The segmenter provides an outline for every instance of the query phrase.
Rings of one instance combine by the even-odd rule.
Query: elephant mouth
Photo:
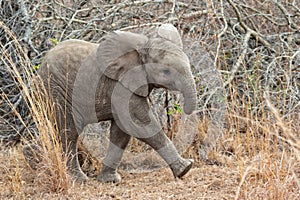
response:
[[[153,88],[164,88],[173,91],[177,91],[181,93],[183,95],[184,99],[184,108],[183,106],[184,113],[189,114],[191,114],[196,110],[197,106],[197,93],[194,85],[192,81],[191,83],[186,81],[184,82],[187,84],[180,84],[178,85],[180,86],[176,87],[175,83],[159,84],[161,83],[151,83],[152,87],[150,86],[149,88],[151,92]]]
[[[165,85],[159,84],[150,84],[153,86],[149,88],[155,88],[160,89],[158,88],[163,88],[167,89],[171,91],[175,91],[180,92],[183,96],[184,100],[184,104],[183,109],[185,114],[191,114],[196,110],[197,106],[197,95],[196,91],[193,86],[186,86],[184,90],[176,88],[174,85],[169,84]],[[169,97],[166,96],[167,100]]]
[[[179,89],[174,86],[174,84],[169,83],[165,84],[157,83],[153,83],[149,85],[151,86],[149,87],[159,89],[159,88],[163,88],[173,91],[180,91]]]

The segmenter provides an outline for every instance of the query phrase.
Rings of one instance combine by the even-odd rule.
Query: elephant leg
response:
[[[117,173],[117,169],[119,165],[123,155],[124,151],[130,140],[131,136],[122,131],[117,125],[115,121],[112,121],[110,133],[110,143],[107,152],[106,156],[103,163],[103,167],[97,179],[101,182],[120,182],[121,180],[121,176]]]
[[[159,155],[164,159],[171,169],[173,173],[174,177],[178,177],[179,178],[185,175],[191,168],[194,161],[191,159],[185,159],[181,157],[171,140],[167,137],[163,131],[159,132],[153,136],[148,138],[140,138],[140,140],[146,143],[151,146],[154,150],[156,150]]]
[[[76,181],[80,182],[84,182],[89,179],[88,178],[84,173],[81,168],[78,159],[78,151],[77,144],[79,135],[78,134],[77,130],[76,130],[72,115],[68,114],[65,118],[67,120],[64,124],[64,125],[60,124],[61,135],[62,145],[63,151],[67,157],[67,166],[68,170],[73,177],[74,177]]]
[[[191,168],[194,161],[191,159],[185,159],[181,157],[174,145],[172,141],[167,137],[163,131],[161,131],[156,134],[155,135],[148,138],[138,138],[142,141],[149,145],[155,150],[157,151],[160,156],[164,159],[171,169],[173,173],[174,177],[176,177],[180,178],[186,174]]]
[[[167,137],[163,131],[161,130],[156,133],[149,133],[154,130],[156,130],[152,128],[151,130],[147,129],[144,129],[143,137],[139,137],[138,139],[144,142],[149,145],[155,150],[157,151],[160,156],[164,159],[171,169],[173,173],[174,177],[181,177],[185,175],[191,168],[194,161],[191,159],[185,159],[181,157],[171,140]],[[136,95],[132,95],[132,100],[130,106],[130,110],[134,121],[139,125],[136,126],[146,126],[150,123],[152,123],[152,126],[158,127],[160,126],[152,112],[150,112],[150,107],[146,98],[141,98]],[[148,135],[150,137],[144,137]],[[143,129],[140,129],[141,132]]]

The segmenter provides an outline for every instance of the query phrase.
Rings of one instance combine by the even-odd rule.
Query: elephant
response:
[[[123,31],[115,31],[108,34],[98,43],[93,43],[75,39],[66,40],[58,44],[46,54],[39,69],[38,74],[56,107],[56,120],[64,152],[68,157],[67,164],[68,170],[77,181],[85,181],[89,178],[81,170],[77,156],[77,142],[79,134],[87,124],[107,120],[111,120],[110,134],[109,138],[110,142],[103,162],[103,166],[97,178],[99,182],[121,182],[121,176],[117,171],[124,151],[132,136],[149,145],[166,161],[175,178],[182,178],[192,167],[194,160],[183,158],[178,152],[174,145],[161,128],[150,108],[149,95],[154,88],[164,88],[181,92],[184,98],[183,110],[187,115],[196,110],[196,104],[197,96],[195,82],[191,70],[188,57],[183,51],[183,47],[179,32],[172,24],[162,24],[157,30],[156,35],[152,37],[141,34]]]

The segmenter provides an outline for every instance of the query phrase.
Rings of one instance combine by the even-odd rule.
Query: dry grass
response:
[[[218,165],[210,165],[205,163],[197,162],[195,167],[191,171],[183,180],[175,180],[172,176],[171,171],[167,168],[162,168],[148,172],[145,171],[130,173],[126,170],[119,170],[123,178],[122,182],[118,184],[103,184],[98,182],[92,178],[86,183],[81,185],[73,182],[69,179],[67,184],[61,180],[62,176],[57,176],[47,172],[49,169],[49,163],[45,162],[38,171],[33,171],[26,163],[20,149],[22,145],[8,149],[2,149],[0,155],[1,162],[0,169],[1,177],[0,182],[0,186],[1,199],[23,199],[27,198],[42,199],[138,199],[255,199],[299,199],[299,192],[300,184],[298,178],[300,174],[300,169],[297,149],[293,148],[288,142],[282,142],[281,146],[278,137],[271,140],[269,136],[274,136],[273,132],[265,130],[264,134],[270,134],[265,135],[260,138],[250,137],[250,134],[243,135],[239,134],[233,135],[229,133],[219,147],[226,153],[214,152],[212,158],[218,160]],[[60,172],[66,170],[51,164],[51,171]],[[230,150],[230,155],[223,150],[225,149]],[[65,185],[57,186],[63,182]],[[196,149],[190,148],[190,152]]]
[[[198,159],[199,150],[208,128],[206,118],[199,122],[197,135],[194,142],[186,152],[184,156],[193,157],[196,161],[195,166],[183,180],[174,180],[169,169],[163,168],[150,172],[130,173],[125,170],[121,170],[123,181],[118,184],[102,184],[93,179],[82,185],[76,183],[67,175],[66,164],[66,158],[63,154],[55,126],[53,105],[46,96],[41,96],[43,89],[38,82],[32,82],[30,91],[26,85],[8,52],[4,52],[2,56],[4,62],[14,75],[19,84],[25,98],[30,107],[30,111],[39,134],[39,139],[32,138],[31,142],[38,143],[42,146],[41,153],[42,161],[38,170],[34,171],[27,164],[22,153],[23,143],[11,148],[1,148],[0,153],[0,199],[131,199],[300,199],[300,182],[299,135],[300,125],[296,113],[294,117],[284,118],[274,105],[280,104],[280,100],[271,102],[267,95],[260,94],[257,98],[260,102],[267,102],[262,107],[261,115],[253,114],[250,99],[240,99],[234,90],[234,85],[229,85],[231,103],[228,107],[226,132],[215,150],[209,153],[209,162],[203,162]],[[31,79],[32,73],[30,72],[31,66],[30,62],[11,32],[7,28],[6,32],[14,44],[20,59],[21,64],[26,71],[27,79]],[[136,141],[132,142],[130,149],[136,153],[146,150]],[[247,106],[244,110],[238,109],[240,103]]]
[[[9,188],[12,193],[16,193],[18,198],[27,196],[23,184],[27,185],[26,178],[30,177],[35,178],[29,181],[41,189],[41,191],[52,192],[59,192],[66,193],[69,187],[70,182],[67,176],[66,163],[66,157],[62,153],[62,149],[56,129],[55,114],[54,106],[50,100],[46,95],[45,89],[39,80],[34,77],[32,71],[31,62],[23,51],[21,46],[10,30],[6,28],[5,30],[8,36],[11,37],[12,44],[20,61],[18,64],[23,66],[23,74],[27,78],[22,77],[19,70],[13,60],[9,51],[1,45],[2,53],[2,60],[10,71],[16,82],[18,82],[19,88],[30,110],[30,113],[38,134],[38,138],[27,128],[29,138],[24,138],[23,142],[30,147],[31,143],[40,147],[39,154],[37,157],[41,162],[41,164],[37,163],[38,170],[34,173],[28,171],[24,172],[24,166],[20,167],[20,160],[24,160],[21,154],[22,151],[15,149],[3,153],[10,158],[6,162],[3,158],[5,164],[10,163],[16,167],[12,167],[14,175],[9,175],[7,180],[11,179],[12,183]],[[26,123],[22,119],[20,115],[16,111],[15,115],[20,118],[26,129]],[[30,83],[30,90],[28,87],[26,82]],[[3,166],[4,170],[7,167]],[[4,28],[6,27],[2,24]]]

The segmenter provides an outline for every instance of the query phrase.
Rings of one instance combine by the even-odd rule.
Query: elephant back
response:
[[[43,82],[47,91],[53,96],[56,97],[63,94],[64,96],[66,93],[66,89],[68,90],[68,94],[71,95],[74,82],[76,78],[77,73],[81,65],[87,57],[93,53],[98,48],[98,44],[96,44],[80,40],[76,40],[72,39],[72,40],[63,41],[56,46],[47,53],[44,59],[38,72],[38,74]]]

